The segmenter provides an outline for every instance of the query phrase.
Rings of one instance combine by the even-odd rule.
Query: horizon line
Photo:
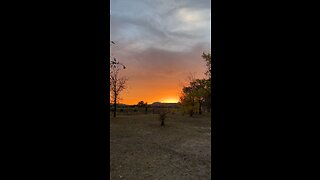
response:
[[[161,103],[165,104],[170,103],[179,103],[179,101],[175,102],[168,102],[154,101],[156,102],[148,103],[148,105],[150,105],[154,103]],[[117,103],[119,106],[119,104],[128,105],[137,105],[138,103],[133,104],[127,103]],[[112,104],[113,104],[113,103],[112,102]]]

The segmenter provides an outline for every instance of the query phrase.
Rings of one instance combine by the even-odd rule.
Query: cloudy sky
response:
[[[201,56],[202,52],[211,52],[211,0],[111,0],[110,5],[110,39],[114,41],[117,45],[111,46],[111,54],[128,67],[120,73],[124,76],[128,77],[128,89],[121,94],[123,99],[121,103],[132,104],[136,104],[142,100],[149,103],[158,101],[165,102],[169,102],[178,101],[182,83],[186,81],[189,74],[193,74],[198,78],[204,77],[205,68],[205,63]]]

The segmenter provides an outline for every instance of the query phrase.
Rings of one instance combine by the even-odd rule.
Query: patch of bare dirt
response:
[[[150,115],[120,116],[115,119],[111,118],[110,129],[110,167],[111,179],[211,179],[211,116],[204,116],[191,118],[187,116],[175,115],[169,115],[165,122],[166,126],[161,128],[158,115],[148,114]]]

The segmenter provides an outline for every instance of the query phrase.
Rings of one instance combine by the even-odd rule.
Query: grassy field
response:
[[[139,115],[120,115],[116,118],[111,117],[110,128],[110,167],[111,179],[202,179],[211,179],[211,115],[206,115],[191,117],[178,114],[169,114],[165,122],[165,127],[161,127],[158,114],[143,114]]]

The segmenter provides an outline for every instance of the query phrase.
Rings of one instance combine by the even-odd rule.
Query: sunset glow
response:
[[[111,0],[110,19],[111,28],[110,31],[110,39],[116,43],[111,49],[111,54],[118,59],[121,63],[125,64],[127,68],[120,73],[128,78],[127,87],[120,95],[122,100],[118,103],[131,104],[136,104],[140,101],[151,103],[158,102],[175,103],[179,101],[179,96],[183,85],[191,72],[197,78],[203,78],[206,67],[204,60],[201,58],[202,52],[210,52],[211,46],[211,12],[210,14],[211,1],[207,0],[201,1],[188,0],[182,1],[170,1],[156,0],[152,1],[142,0]]]
[[[179,102],[179,99],[177,98],[167,98],[169,99],[164,99],[161,101],[159,102],[168,103],[175,103]]]

